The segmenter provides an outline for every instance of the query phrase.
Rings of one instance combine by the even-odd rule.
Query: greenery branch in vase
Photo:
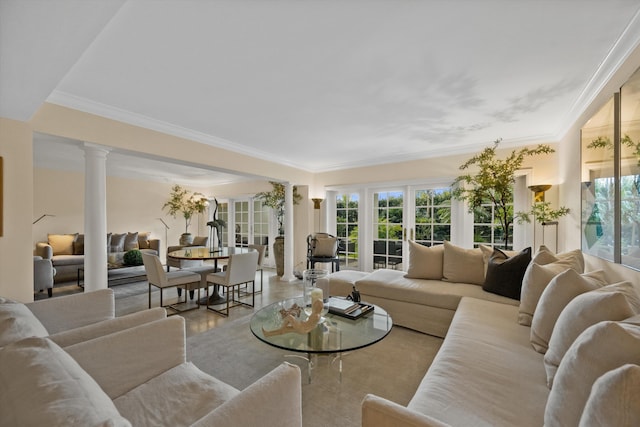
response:
[[[256,194],[256,198],[262,201],[262,205],[272,208],[275,214],[278,224],[278,236],[275,241],[273,246],[276,263],[277,275],[282,277],[284,273],[284,223],[283,225],[285,210],[285,185],[279,182],[269,181],[272,186],[272,190],[267,192],[261,192]],[[303,197],[297,191],[297,187],[293,186],[293,203],[298,204]]]
[[[180,214],[185,219],[185,232],[182,236],[180,244],[189,244],[194,240],[189,232],[189,228],[193,215],[203,213],[209,204],[206,198],[202,193],[196,192],[191,192],[178,185],[174,185],[169,196],[169,200],[163,205],[163,209],[167,209],[168,213],[175,218]]]
[[[530,215],[534,217],[535,221],[544,226],[545,225],[552,222],[569,213],[569,208],[561,207],[555,210],[551,208],[551,202],[537,202],[532,205],[530,212],[519,212],[515,215],[520,223],[524,222],[531,223]]]
[[[483,204],[490,203],[494,206],[495,218],[504,234],[504,249],[508,248],[510,237],[510,228],[513,222],[513,189],[516,171],[521,168],[525,158],[536,155],[552,153],[555,151],[547,145],[541,144],[534,148],[525,148],[514,150],[505,159],[497,159],[496,151],[502,139],[497,139],[492,147],[486,148],[459,167],[460,171],[475,168],[476,172],[462,175],[455,179],[453,183],[454,188],[452,195],[455,199],[467,201],[469,208],[469,212],[473,213],[480,208]]]

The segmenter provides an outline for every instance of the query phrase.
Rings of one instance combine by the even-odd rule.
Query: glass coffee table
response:
[[[288,310],[295,304],[300,307],[304,305],[301,297],[277,302],[262,308],[254,314],[250,322],[251,332],[260,340],[272,346],[299,354],[288,356],[302,358],[307,361],[309,383],[311,383],[311,373],[315,358],[319,355],[332,355],[339,363],[340,382],[342,377],[342,356],[345,352],[349,352],[369,346],[385,338],[391,330],[393,325],[392,319],[385,310],[378,306],[370,304],[374,308],[358,319],[347,318],[328,312],[311,332],[303,334],[295,332],[289,332],[278,335],[266,336],[264,332],[276,330],[282,326],[283,322],[282,310]],[[301,309],[299,320],[304,321],[308,316]]]

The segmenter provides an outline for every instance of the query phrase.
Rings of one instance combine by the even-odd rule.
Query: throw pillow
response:
[[[48,244],[52,247],[53,255],[73,255],[73,243],[77,237],[78,233],[74,234],[48,234]]]
[[[494,249],[495,248],[480,244],[479,247],[482,253],[484,265],[484,272],[486,276],[489,260],[494,253]],[[521,251],[513,251],[500,249],[500,251],[507,255],[509,258],[518,255]]]
[[[150,248],[150,242],[149,244],[150,236],[150,232],[141,232],[143,233],[138,233],[138,244],[140,249],[146,249]]]
[[[0,347],[2,347],[25,338],[33,336],[44,337],[49,335],[47,330],[35,316],[24,304],[18,303],[6,303],[0,305]]]
[[[126,234],[115,234],[115,233],[111,235],[110,250],[109,252],[123,252],[124,250],[124,244],[126,236]]]
[[[543,292],[533,315],[530,334],[530,340],[535,350],[543,354],[547,351],[548,345],[555,325],[558,318],[565,307],[572,299],[579,295],[599,288],[607,284],[603,270],[599,270],[581,275],[572,269],[568,269],[553,278]]]
[[[111,243],[112,233],[108,233],[107,236],[106,243],[107,247],[107,251],[108,253],[111,252]]]
[[[125,237],[124,244],[124,251],[139,249],[138,240],[138,233],[136,232],[130,233],[132,232],[128,232]]]
[[[537,263],[533,258],[526,270],[523,278],[521,296],[521,301],[519,309],[518,322],[523,325],[530,326],[536,308],[541,295],[544,290],[552,279],[557,275],[568,269],[574,269],[579,273],[583,273],[583,266],[578,258],[570,258],[562,259],[543,265]]]
[[[444,242],[443,267],[443,281],[484,285],[484,263],[481,249],[467,249],[456,246],[447,241]]]
[[[605,321],[594,325],[585,330],[570,347],[558,370],[557,375],[547,401],[544,418],[544,425],[548,427],[561,426],[575,426],[579,423],[593,385],[599,377],[608,372],[629,363],[640,364],[640,326],[621,322]]]
[[[606,373],[596,380],[593,386],[581,417],[579,427],[597,426],[602,427],[630,427],[637,424],[640,419],[640,405],[638,399],[640,395],[640,366],[633,364],[627,364]]]
[[[640,312],[640,296],[631,282],[621,282],[611,285],[605,286],[596,290],[579,295],[569,302],[558,318],[550,339],[548,349],[544,357],[544,363],[547,376],[547,385],[552,388],[557,370],[567,351],[579,335],[590,326],[603,321],[620,321],[631,317]],[[601,348],[610,350],[606,346]]]
[[[520,300],[522,281],[526,270],[531,260],[531,247],[525,249],[516,255],[511,257],[499,249],[494,249],[493,254],[489,260],[488,264],[486,277],[483,286],[483,290],[510,298]]]
[[[336,238],[332,237],[317,237],[312,240],[312,255],[316,257],[335,257],[337,252],[337,248],[338,242]]]
[[[3,425],[20,426],[67,426],[71,425],[94,426],[132,426],[129,422],[120,415],[112,401],[91,376],[67,353],[49,339],[32,337],[19,341],[0,350],[0,403]]]
[[[409,250],[408,269],[405,275],[406,278],[428,279],[441,280],[443,276],[443,267],[444,245],[437,245],[428,247],[411,240],[409,242]]]
[[[584,271],[585,265],[584,257],[582,251],[578,249],[558,254],[554,254],[549,248],[544,245],[541,245],[537,253],[533,257],[532,261],[538,264],[543,265],[563,260],[569,260],[577,265],[576,269],[581,275]]]
[[[84,253],[84,234],[78,234],[76,239],[73,244],[73,255],[83,255]]]

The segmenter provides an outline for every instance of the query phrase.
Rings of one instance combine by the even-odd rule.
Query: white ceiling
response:
[[[44,100],[315,172],[477,150],[502,137],[506,145],[559,140],[605,82],[640,40],[639,0],[423,0],[263,0],[163,0],[0,0],[0,116],[27,120]],[[62,141],[35,144],[38,161],[51,165],[62,160],[49,158]],[[157,164],[149,163],[149,173],[158,175]],[[203,179],[212,179],[210,170]]]

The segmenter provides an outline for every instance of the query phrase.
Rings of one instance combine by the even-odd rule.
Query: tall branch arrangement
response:
[[[208,202],[206,198],[202,193],[196,192],[191,192],[178,185],[173,185],[169,198],[162,208],[166,209],[169,214],[175,218],[180,214],[185,219],[185,233],[187,233],[191,222],[192,216],[196,213],[203,213],[208,205]]]
[[[496,151],[502,139],[497,139],[492,147],[488,147],[478,154],[474,156],[459,167],[460,170],[477,169],[477,173],[467,173],[456,178],[453,183],[454,189],[451,195],[457,199],[467,201],[471,214],[484,203],[493,203],[495,210],[495,218],[499,220],[500,228],[504,231],[506,249],[509,241],[509,228],[513,221],[513,185],[515,181],[515,172],[520,169],[525,158],[535,155],[553,153],[553,149],[547,145],[541,144],[534,148],[524,148],[512,151],[510,155],[503,159],[496,158]]]
[[[280,236],[284,235],[283,223],[285,207],[285,185],[281,183],[273,181],[269,181],[273,188],[271,191],[257,193],[255,197],[262,201],[263,205],[272,208],[275,212],[276,218],[278,222],[278,232]],[[293,200],[294,204],[298,204],[302,197],[297,191],[297,187],[293,186]]]

